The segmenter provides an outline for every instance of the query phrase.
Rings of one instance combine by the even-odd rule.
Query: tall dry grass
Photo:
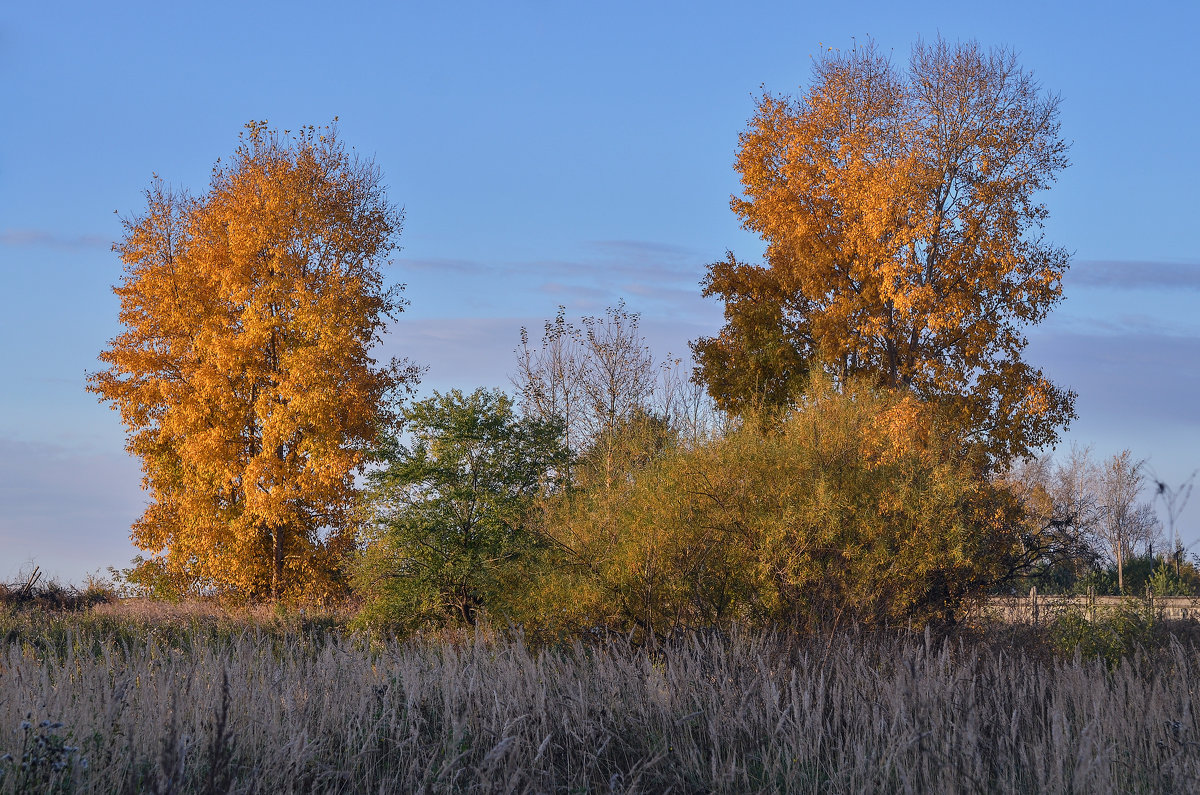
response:
[[[112,616],[42,616],[0,613],[0,757],[0,792],[181,792],[1184,792],[1200,790],[1200,738],[1192,695],[1200,678],[1200,653],[1175,642],[1155,659],[1143,656],[1112,667],[1078,658],[1058,661],[992,645],[914,636],[845,633],[803,641],[744,636],[696,636],[650,653],[617,640],[532,650],[519,640],[478,635],[397,642],[289,622],[237,622],[199,615],[169,621]]]

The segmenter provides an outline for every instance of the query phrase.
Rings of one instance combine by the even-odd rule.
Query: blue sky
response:
[[[1079,393],[1079,419],[1068,436],[1106,455],[1128,447],[1171,483],[1200,466],[1200,318],[1200,246],[1195,237],[1200,56],[1193,40],[1200,16],[1191,3],[899,3],[511,2],[501,3],[13,3],[0,14],[0,455],[0,582],[31,561],[67,581],[129,560],[128,526],[144,505],[136,463],[125,457],[119,418],[82,389],[99,349],[117,332],[114,284],[121,268],[108,246],[121,234],[116,214],[137,211],[154,172],[176,186],[203,192],[214,160],[230,153],[245,122],[262,118],[283,129],[339,119],[342,139],[376,159],[407,222],[392,277],[407,284],[411,306],[389,335],[387,348],[429,366],[424,389],[506,384],[520,325],[539,327],[562,303],[575,317],[626,299],[659,354],[686,352],[686,342],[719,327],[720,308],[698,296],[704,266],[730,249],[747,260],[761,253],[761,243],[740,228],[727,203],[739,186],[731,161],[758,91],[799,92],[809,79],[810,54],[873,37],[903,61],[916,37],[971,38],[1012,47],[1048,89],[1061,93],[1063,134],[1074,142],[1071,165],[1048,196],[1048,238],[1075,253],[1064,305],[1030,336],[1029,358]],[[1184,541],[1200,543],[1200,505],[1185,515]]]

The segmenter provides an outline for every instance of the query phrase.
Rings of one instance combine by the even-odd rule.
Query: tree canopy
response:
[[[251,123],[231,159],[214,167],[208,192],[196,198],[167,189],[157,180],[147,192],[145,213],[124,221],[125,236],[115,247],[125,265],[124,280],[115,287],[123,330],[99,356],[106,368],[89,376],[89,388],[120,412],[128,433],[127,450],[141,458],[144,481],[152,500],[131,531],[134,543],[154,554],[145,565],[180,584],[236,590],[250,597],[296,595],[319,588],[352,543],[353,478],[379,432],[395,419],[391,397],[418,375],[406,362],[377,363],[370,355],[389,319],[404,308],[399,288],[387,288],[381,270],[399,235],[403,213],[387,200],[378,168],[344,149],[333,129],[275,133],[263,123]]]
[[[810,370],[821,370],[842,381],[859,374],[941,404],[966,432],[1003,462],[1055,441],[1057,430],[1073,417],[1074,394],[1057,386],[1022,359],[1025,325],[1039,322],[1062,297],[1061,281],[1070,261],[1067,252],[1044,241],[1041,229],[1048,213],[1039,196],[1067,164],[1067,144],[1060,136],[1058,98],[1045,93],[1009,50],[983,51],[975,42],[952,45],[940,40],[915,45],[907,69],[900,69],[872,45],[827,54],[815,63],[811,88],[799,98],[764,93],[741,141],[736,162],[745,193],[731,202],[744,225],[766,241],[765,263],[756,265],[730,258],[709,267],[704,294],[724,299],[726,324],[717,336],[694,342],[698,373],[722,408],[733,411],[794,405]]]
[[[372,595],[371,616],[411,627],[456,621],[471,624],[481,609],[498,608],[516,592],[510,579],[516,566],[530,564],[524,557],[541,542],[531,527],[533,503],[561,487],[568,458],[562,420],[515,416],[511,399],[499,392],[479,389],[467,396],[456,390],[415,403],[404,412],[406,442],[389,437],[381,449],[385,467],[370,474],[369,500],[373,523],[358,574],[364,592]]]

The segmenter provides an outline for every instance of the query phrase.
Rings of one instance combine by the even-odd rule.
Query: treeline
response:
[[[366,496],[369,526],[353,583],[367,603],[362,618],[414,628],[474,623],[480,615],[521,624],[532,634],[574,635],[600,627],[659,636],[702,627],[786,624],[801,629],[839,623],[876,625],[954,621],[965,600],[1030,586],[1120,593],[1128,572],[1133,590],[1149,585],[1159,594],[1191,593],[1200,577],[1178,548],[1171,559],[1154,559],[1153,544],[1165,540],[1152,504],[1141,501],[1145,474],[1127,450],[1100,464],[1083,448],[1057,463],[1048,455],[1021,461],[1008,472],[989,472],[986,458],[962,440],[935,407],[863,381],[840,385],[816,380],[805,389],[803,404],[784,415],[727,416],[667,362],[656,362],[638,330],[638,317],[620,306],[573,326],[561,313],[546,325],[539,347],[523,329],[517,354],[516,401],[499,391],[437,394],[406,409],[407,444],[389,440]]]
[[[744,624],[892,623],[952,618],[960,602],[1007,575],[1022,509],[1011,493],[983,475],[984,459],[960,443],[930,405],[865,384],[811,383],[802,407],[780,417],[725,418],[703,401],[698,406],[670,387],[656,389],[654,364],[637,330],[637,317],[617,307],[604,318],[584,318],[582,333],[558,316],[536,350],[523,340],[517,382],[520,412],[499,392],[449,393],[418,402],[405,411],[409,442],[386,445],[383,468],[371,475],[367,503],[373,523],[357,572],[356,587],[369,600],[366,616],[416,626],[474,621],[481,612],[543,631],[575,634],[598,626],[658,636],[689,628]]]
[[[694,367],[655,361],[625,305],[571,323],[562,309],[536,339],[522,329],[511,397],[487,389],[412,400],[421,370],[405,360],[378,363],[371,353],[406,301],[382,276],[404,217],[386,197],[378,168],[345,148],[332,128],[279,132],[254,122],[200,197],[152,185],[144,213],[125,220],[120,334],[99,356],[106,369],[89,375],[89,388],[120,412],[151,498],[131,537],[148,555],[126,573],[128,582],[157,594],[217,593],[255,602],[361,597],[364,619],[415,628],[491,619],[561,636],[608,628],[646,637],[727,625],[953,622],[966,600],[1037,577],[1083,583],[1102,556],[1113,558],[1122,590],[1127,560],[1147,550],[1159,526],[1140,500],[1141,468],[1127,453],[1097,466],[1037,459],[1075,416],[1075,395],[1023,360],[1024,328],[1041,321],[1061,300],[1068,253],[1044,240],[1043,194],[1067,163],[1056,97],[1044,91],[1010,51],[937,41],[917,44],[904,68],[870,45],[822,55],[803,96],[763,95],[740,138],[736,165],[743,186],[731,209],[766,245],[761,263],[727,257],[709,265],[700,289],[723,304],[725,325],[691,344]],[[1182,585],[1185,567],[1176,548],[1172,576]]]
[[[661,638],[694,628],[788,625],[801,630],[840,624],[880,626],[954,622],[970,601],[988,593],[1028,589],[1120,593],[1199,594],[1200,575],[1178,548],[1164,558],[1162,524],[1144,496],[1144,467],[1126,451],[1100,463],[1082,447],[1057,462],[1048,454],[995,473],[977,447],[966,445],[937,407],[862,380],[841,385],[814,379],[794,410],[727,415],[673,360],[656,360],[639,329],[639,316],[620,306],[571,323],[563,311],[545,325],[539,342],[521,329],[510,395],[498,390],[452,391],[411,402],[400,411],[402,432],[382,438],[357,509],[358,544],[324,580],[311,580],[302,598],[356,599],[363,604],[358,622],[408,631],[489,623],[521,625],[530,637],[571,637],[602,629]],[[171,580],[145,564],[124,574],[129,584],[155,595],[182,596],[196,584]]]
[[[1043,593],[1094,593],[1098,595],[1144,594],[1147,588],[1157,596],[1200,596],[1200,572],[1195,555],[1188,557],[1179,534],[1178,518],[1191,495],[1196,474],[1174,486],[1156,477],[1147,477],[1145,460],[1136,460],[1128,449],[1098,461],[1090,448],[1075,445],[1056,459],[1051,453],[1019,461],[1005,477],[1008,486],[1020,497],[1026,513],[1052,529],[1052,545],[1039,555],[1032,555],[1027,575],[1013,587],[1037,586]],[[1156,505],[1162,506],[1166,521],[1159,514]],[[1154,498],[1144,499],[1149,488]]]

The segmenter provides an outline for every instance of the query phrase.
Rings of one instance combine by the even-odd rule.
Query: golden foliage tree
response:
[[[396,390],[414,381],[416,369],[399,360],[379,365],[370,355],[389,319],[404,308],[399,287],[387,288],[380,271],[399,234],[403,214],[387,200],[377,167],[346,151],[333,129],[274,132],[263,123],[250,123],[229,163],[215,165],[208,193],[196,199],[167,189],[158,181],[148,190],[145,214],[124,220],[125,236],[115,247],[125,265],[124,281],[116,287],[123,330],[99,356],[108,367],[90,375],[88,388],[119,411],[128,430],[127,449],[142,459],[143,483],[153,500],[131,530],[134,543],[154,554],[144,565],[181,584],[232,589],[251,598],[299,596],[324,586],[353,541],[351,518],[354,479],[380,429],[393,421]]]
[[[1058,429],[1073,417],[1074,394],[1054,385],[1021,358],[1024,326],[1039,322],[1059,300],[1069,254],[1043,240],[1041,230],[1048,211],[1038,198],[1067,164],[1067,145],[1059,135],[1058,98],[1046,95],[1008,50],[983,51],[974,43],[952,45],[941,40],[915,46],[907,70],[898,69],[872,45],[828,54],[816,62],[812,86],[802,98],[765,94],[741,139],[737,162],[745,194],[732,200],[733,210],[767,243],[764,266],[729,260],[710,266],[704,293],[724,298],[727,323],[718,336],[696,341],[697,371],[723,408],[739,412],[748,406],[791,405],[811,368],[843,380],[862,373],[889,387],[906,387],[922,399],[940,401],[971,436],[1003,461],[1054,441]]]
[[[838,390],[820,376],[808,386],[802,405],[767,432],[750,422],[703,446],[670,449],[617,485],[615,493],[597,490],[575,492],[553,505],[543,531],[562,560],[546,572],[527,622],[540,630],[567,632],[598,625],[663,637],[685,629],[742,624],[813,629],[836,621],[877,626],[954,619],[967,599],[978,596],[1006,575],[1018,550],[1021,508],[1009,489],[981,476],[978,451],[961,446],[954,429],[940,419],[938,407],[905,394],[852,380]]]

